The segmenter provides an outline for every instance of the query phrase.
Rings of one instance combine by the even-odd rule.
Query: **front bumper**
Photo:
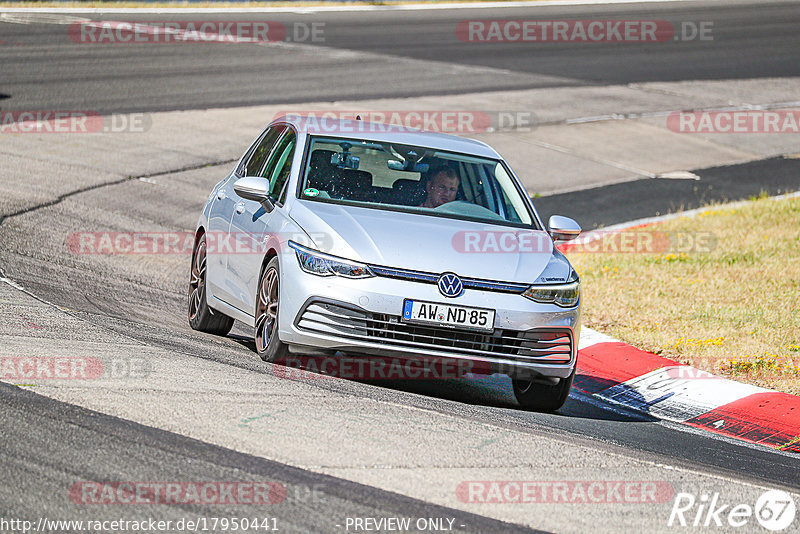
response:
[[[393,357],[435,358],[465,360],[473,363],[477,373],[503,373],[518,378],[537,377],[567,378],[575,367],[580,328],[580,305],[566,310],[553,304],[539,304],[517,294],[468,289],[459,297],[451,299],[442,296],[435,285],[381,277],[354,279],[315,276],[301,271],[294,254],[286,254],[281,259],[282,278],[279,319],[279,338],[295,352],[304,353],[337,352]],[[496,310],[493,333],[481,333],[445,327],[412,325],[400,320],[405,298]]]

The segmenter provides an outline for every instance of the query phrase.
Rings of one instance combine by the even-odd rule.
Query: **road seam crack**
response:
[[[230,159],[211,162],[206,162],[189,165],[178,168],[161,171],[135,176],[128,176],[114,180],[88,186],[64,193],[54,199],[7,214],[0,215],[0,227],[4,224],[6,220],[46,208],[54,206],[59,204],[68,198],[109,186],[119,185],[131,181],[190,171],[212,166],[224,165],[238,161],[238,159]]]

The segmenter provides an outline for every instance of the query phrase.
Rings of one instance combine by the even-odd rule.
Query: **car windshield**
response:
[[[520,192],[503,164],[496,160],[442,151],[425,147],[393,144],[389,142],[335,138],[313,137],[300,189],[300,199],[355,205],[373,208],[442,216],[461,219],[526,226],[536,225]]]

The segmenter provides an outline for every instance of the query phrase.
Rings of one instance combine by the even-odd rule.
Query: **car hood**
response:
[[[424,215],[309,201],[297,201],[292,207],[290,216],[312,239],[311,247],[337,256],[370,264],[435,273],[452,272],[464,277],[527,283],[556,283],[566,281],[572,270],[565,257],[554,247],[548,232]]]

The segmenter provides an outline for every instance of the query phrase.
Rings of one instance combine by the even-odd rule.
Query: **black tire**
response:
[[[262,359],[267,362],[274,362],[280,359],[285,359],[289,354],[288,347],[278,337],[278,315],[280,311],[279,301],[280,291],[280,274],[278,258],[276,257],[271,259],[262,273],[260,278],[256,297],[255,324],[255,341],[257,352]]]
[[[522,407],[527,410],[543,412],[553,412],[561,408],[566,401],[572,386],[575,374],[575,369],[574,369],[569,377],[560,380],[558,384],[554,385],[550,385],[535,383],[529,380],[521,379],[512,379],[513,388],[515,396]]]
[[[216,335],[227,336],[235,320],[217,311],[213,311],[208,307],[206,297],[206,245],[205,234],[197,241],[193,253],[190,274],[188,302],[188,315],[189,323],[192,329]]]

